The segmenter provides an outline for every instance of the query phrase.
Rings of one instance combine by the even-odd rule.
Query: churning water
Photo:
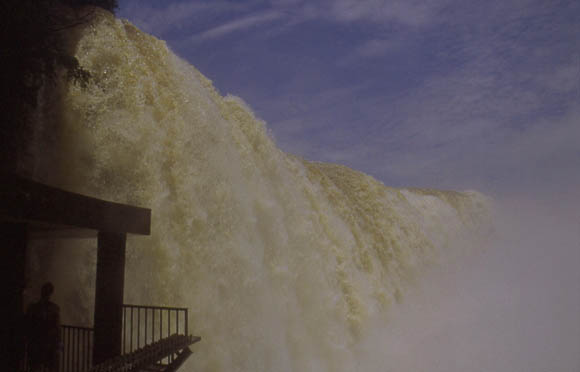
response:
[[[203,339],[184,368],[189,371],[353,371],[387,370],[384,365],[367,362],[381,359],[380,325],[405,297],[424,269],[447,262],[463,249],[472,249],[468,238],[480,234],[488,217],[488,201],[478,193],[389,188],[371,177],[339,165],[310,162],[280,151],[262,123],[238,97],[221,97],[205,76],[169,51],[166,44],[140,31],[127,22],[104,16],[84,30],[75,54],[94,79],[86,89],[70,83],[61,93],[59,110],[51,114],[59,123],[58,129],[37,129],[36,140],[43,152],[36,158],[37,177],[67,189],[110,200],[152,208],[152,236],[129,238],[125,296],[128,303],[190,307],[190,329]],[[56,285],[66,322],[89,322],[94,280],[94,241],[68,241],[54,248],[48,273],[67,278]],[[372,337],[374,354],[363,347]]]

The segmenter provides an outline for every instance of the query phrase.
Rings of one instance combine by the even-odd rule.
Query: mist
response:
[[[496,230],[481,250],[462,255],[454,262],[431,270],[422,278],[419,285],[399,306],[395,307],[388,320],[376,321],[375,329],[360,347],[361,359],[370,364],[363,370],[384,371],[446,372],[455,371],[505,371],[518,372],[569,371],[580,371],[580,252],[580,216],[575,208],[578,199],[568,200],[553,198],[518,199],[513,198],[495,200],[493,223]]]

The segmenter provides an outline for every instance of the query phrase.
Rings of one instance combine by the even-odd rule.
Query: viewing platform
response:
[[[93,327],[62,326],[61,331],[64,348],[61,354],[60,372],[126,372],[141,371],[175,372],[192,353],[189,346],[200,341],[200,337],[189,334],[188,310],[184,308],[134,305],[123,305],[125,276],[126,234],[150,235],[151,210],[144,208],[107,201],[59,189],[9,173],[0,172],[0,262],[4,279],[0,283],[7,298],[8,316],[0,326],[0,355],[8,371],[27,371],[24,330],[23,292],[26,285],[27,246],[29,239],[97,238],[97,257]]]
[[[60,366],[60,372],[97,372],[136,371],[169,372],[176,371],[192,353],[189,346],[201,340],[198,336],[190,335],[188,331],[188,309],[184,308],[132,305],[123,305],[122,353],[118,356],[107,360],[94,366],[92,360],[92,328],[69,326],[62,326],[63,351],[61,355]]]

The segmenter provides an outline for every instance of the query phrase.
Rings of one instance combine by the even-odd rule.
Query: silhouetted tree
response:
[[[80,66],[78,60],[68,52],[65,43],[65,34],[76,26],[88,22],[94,14],[94,9],[86,5],[97,6],[113,12],[117,6],[117,0],[1,0],[0,5],[0,80],[0,168],[15,170],[17,155],[25,144],[30,122],[30,114],[37,104],[37,98],[40,87],[44,84],[53,84],[61,71],[69,78],[81,84],[87,84],[90,74]]]

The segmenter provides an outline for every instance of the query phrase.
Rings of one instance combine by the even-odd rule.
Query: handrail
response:
[[[61,338],[63,347],[60,359],[60,372],[79,372],[86,371],[91,367],[92,363],[93,332],[93,328],[65,325],[61,325]]]
[[[127,304],[123,304],[123,307],[128,308],[143,308],[152,309],[171,310],[188,311],[188,308],[184,307],[173,307],[159,306],[141,305]]]
[[[188,309],[180,307],[147,306],[141,305],[123,304],[123,311],[122,354],[128,354],[145,346],[150,345],[164,338],[174,335],[180,335],[189,336],[188,313]],[[174,355],[170,355],[165,362],[172,363]]]
[[[67,325],[61,325],[60,331],[62,347],[59,354],[59,372],[79,372],[88,371],[92,364],[93,332],[93,328]],[[20,367],[20,371],[29,371],[31,366],[29,364],[28,347],[25,345]]]
[[[148,306],[125,304],[121,307],[123,312],[122,355],[133,355],[139,350],[148,349],[154,345],[167,345],[167,339],[180,340],[186,340],[190,343],[195,343],[201,338],[189,335],[188,308],[180,307]],[[62,352],[60,354],[59,372],[83,372],[91,370],[93,362],[92,358],[94,333],[94,329],[89,327],[66,325],[61,325]],[[159,363],[165,366],[171,365],[174,361],[178,363],[179,352],[168,353]],[[26,354],[22,361],[21,370],[25,371],[29,369]]]

